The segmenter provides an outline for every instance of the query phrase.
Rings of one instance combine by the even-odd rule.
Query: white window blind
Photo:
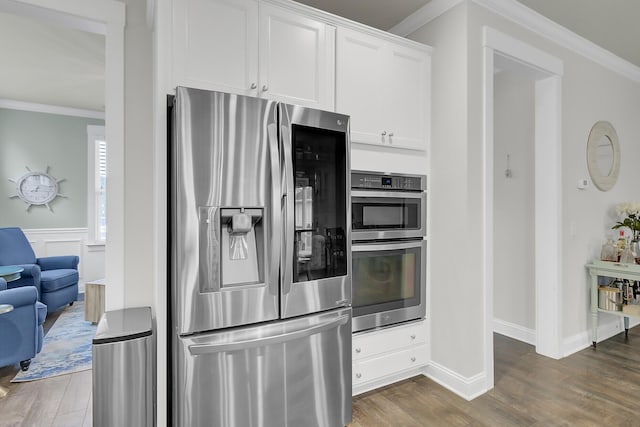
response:
[[[106,165],[107,157],[107,150],[106,141],[102,140],[96,140],[96,151],[97,157],[96,161],[97,165],[96,169],[97,173],[96,179],[97,201],[97,219],[98,223],[97,232],[97,238],[102,241],[106,240],[106,191],[107,169]]]

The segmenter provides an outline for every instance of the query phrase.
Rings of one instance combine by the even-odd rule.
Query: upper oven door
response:
[[[353,241],[405,238],[418,238],[426,236],[426,192],[352,190],[351,196],[352,204],[352,237]]]

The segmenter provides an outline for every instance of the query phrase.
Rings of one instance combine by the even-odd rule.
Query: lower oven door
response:
[[[366,243],[353,243],[352,248],[352,285],[353,331],[359,331],[425,317],[426,313],[426,240],[405,241]]]

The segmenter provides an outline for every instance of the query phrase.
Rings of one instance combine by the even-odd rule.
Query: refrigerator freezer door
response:
[[[239,427],[250,426],[312,427],[343,426],[350,422],[352,413],[351,398],[351,309],[347,308],[295,319],[189,337],[174,336],[174,368],[173,425],[186,427],[199,426]]]
[[[279,258],[281,239],[281,216],[280,161],[276,104],[271,101],[243,96],[178,87],[176,92],[170,162],[171,189],[170,206],[171,227],[170,242],[172,301],[174,324],[179,334],[187,334],[277,319],[279,312]]]
[[[283,203],[282,223],[283,233],[281,268],[282,293],[280,311],[281,317],[288,318],[349,305],[351,301],[351,248],[350,161],[349,116],[292,105],[279,104]]]

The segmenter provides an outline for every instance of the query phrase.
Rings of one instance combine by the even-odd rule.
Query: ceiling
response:
[[[100,111],[104,111],[105,53],[104,36],[50,25],[24,17],[0,13],[0,99],[7,99]],[[640,39],[640,0],[617,0],[613,1],[593,0],[518,0],[523,4],[634,64],[640,67],[640,49],[637,44]],[[384,30],[388,30],[425,5],[431,0],[297,0],[302,3]]]
[[[2,58],[0,62],[0,99],[6,99],[43,104],[100,111],[104,111],[105,59],[105,36],[47,24],[28,18],[4,13],[0,13],[0,54]]]

